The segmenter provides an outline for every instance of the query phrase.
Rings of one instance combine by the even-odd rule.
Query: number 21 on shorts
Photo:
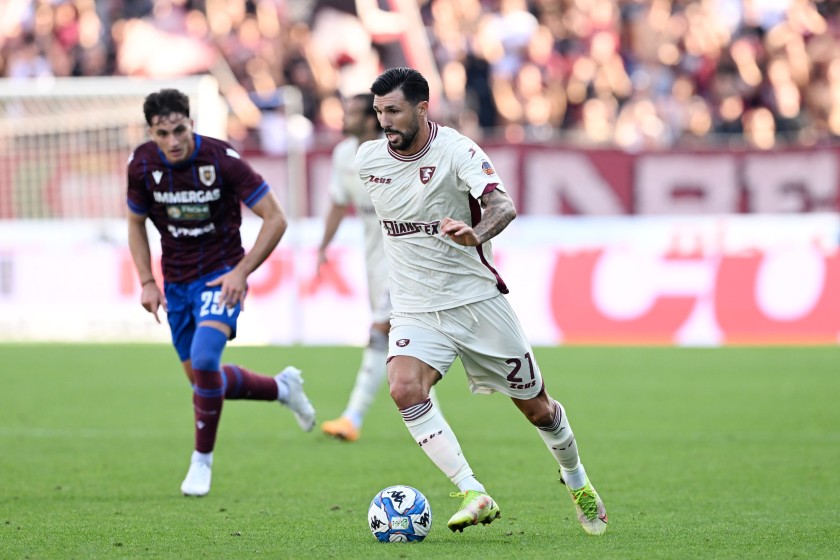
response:
[[[507,379],[509,381],[511,389],[526,389],[532,387],[536,382],[533,362],[529,351],[524,357],[527,363],[527,372],[521,372],[523,364],[521,358],[515,358],[507,359],[506,363],[513,367],[512,371],[508,374]],[[528,379],[523,378],[520,374],[530,375]]]

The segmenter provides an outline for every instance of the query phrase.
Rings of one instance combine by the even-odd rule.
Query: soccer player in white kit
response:
[[[347,441],[355,441],[359,438],[362,421],[385,377],[385,364],[388,347],[388,336],[391,307],[388,286],[388,271],[378,219],[364,184],[360,181],[355,162],[356,151],[361,143],[379,138],[381,133],[376,114],[373,110],[373,94],[367,93],[354,96],[345,101],[343,132],[347,137],[334,147],[332,158],[332,176],[329,188],[331,203],[325,222],[325,227],[318,253],[318,271],[327,261],[327,250],[350,206],[354,207],[357,215],[363,224],[368,288],[372,319],[369,342],[365,350],[347,406],[340,417],[322,424],[322,431],[331,436]]]
[[[491,242],[516,216],[515,208],[486,154],[471,140],[452,129],[428,121],[429,84],[418,71],[406,68],[391,68],[373,82],[374,106],[386,138],[362,144],[355,159],[380,221],[389,263],[392,311],[387,370],[391,395],[410,433],[430,459],[460,490],[452,496],[462,498],[459,510],[449,519],[448,526],[454,532],[479,523],[487,524],[500,516],[500,508],[473,474],[454,433],[429,396],[430,388],[444,376],[457,356],[461,359],[472,393],[504,392],[533,425],[560,466],[561,477],[571,496],[583,529],[591,535],[605,532],[608,519],[602,500],[589,480],[579,458],[578,449],[563,406],[548,394],[538,365],[518,319],[504,295],[508,289],[494,267]]]

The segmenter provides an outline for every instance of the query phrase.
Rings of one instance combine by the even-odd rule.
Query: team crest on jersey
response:
[[[215,183],[216,179],[216,175],[215,166],[210,165],[199,167],[198,172],[199,178],[202,183],[207,186],[211,186]]]
[[[421,167],[419,171],[419,176],[421,181],[424,185],[428,183],[431,179],[436,169],[433,165],[432,167]]]
[[[409,345],[410,341],[409,339],[400,339],[396,341],[396,345],[399,347],[405,347]]]
[[[495,172],[492,166],[488,161],[484,160],[483,159],[481,167],[486,175],[491,175],[495,174]]]

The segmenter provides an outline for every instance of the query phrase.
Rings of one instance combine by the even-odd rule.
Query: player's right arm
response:
[[[148,312],[152,313],[156,321],[160,323],[158,312],[159,308],[167,309],[165,297],[158,286],[152,271],[150,246],[146,229],[146,215],[136,213],[129,210],[128,215],[128,242],[133,261],[141,283],[141,304]]]
[[[327,262],[326,250],[336,233],[341,222],[347,213],[348,209],[348,205],[342,205],[333,201],[331,205],[325,220],[325,227],[322,240],[319,246],[318,253],[317,271],[320,275],[321,266]]]
[[[165,311],[167,306],[164,294],[160,290],[152,272],[151,253],[146,227],[147,216],[152,203],[151,195],[145,187],[145,180],[144,176],[146,165],[143,157],[135,158],[135,151],[128,158],[127,168],[128,242],[130,251],[141,285],[141,305],[154,316],[155,320],[159,323],[158,309],[162,306]]]
[[[325,219],[325,227],[321,242],[319,246],[316,275],[320,276],[321,267],[327,262],[326,250],[336,233],[349,208],[349,196],[348,187],[342,173],[342,169],[348,165],[348,158],[355,159],[355,150],[349,150],[349,138],[338,144],[333,150],[331,157],[332,172],[328,189],[331,205]]]

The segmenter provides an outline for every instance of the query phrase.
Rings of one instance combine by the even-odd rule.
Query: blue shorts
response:
[[[241,308],[241,303],[232,308],[218,304],[221,292],[221,286],[207,287],[206,283],[228,272],[232,268],[225,268],[188,283],[164,283],[164,289],[167,302],[167,316],[171,331],[173,344],[182,362],[189,359],[193,336],[199,323],[206,321],[219,321],[229,326],[231,330],[230,341],[236,337],[236,324]]]

